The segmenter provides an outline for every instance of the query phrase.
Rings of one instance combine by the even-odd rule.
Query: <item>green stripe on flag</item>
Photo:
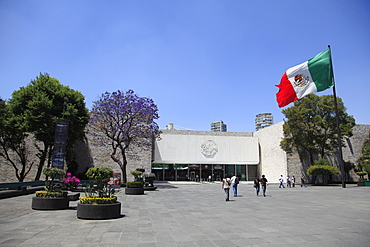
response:
[[[333,87],[332,76],[330,52],[329,48],[308,61],[308,67],[312,78],[317,88],[317,92],[322,91],[327,89]]]

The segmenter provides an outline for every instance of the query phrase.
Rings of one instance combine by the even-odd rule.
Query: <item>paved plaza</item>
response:
[[[0,200],[0,247],[23,246],[29,247],[36,246],[140,246],[157,247],[178,246],[218,246],[222,247],[237,246],[307,246],[311,247],[320,246],[332,247],[345,246],[370,246],[370,187],[360,187],[349,185],[343,189],[340,185],[332,186],[314,186],[279,189],[277,184],[269,184],[266,197],[256,196],[253,186],[245,183],[239,184],[239,197],[231,197],[230,202],[225,202],[220,183],[209,184],[159,183],[157,191],[146,191],[144,195],[125,195],[124,191],[117,196],[122,204],[122,218],[110,220],[81,220],[76,218],[76,202],[70,202],[70,209],[54,211],[37,211],[31,209],[31,195],[21,196]]]

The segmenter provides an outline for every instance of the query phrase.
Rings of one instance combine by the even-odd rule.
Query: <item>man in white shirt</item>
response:
[[[238,178],[234,175],[231,177],[231,182],[233,190],[234,196],[235,197],[237,197],[237,189],[239,182]]]
[[[281,177],[279,179],[280,185],[279,183],[279,188],[282,188],[280,187],[285,188],[284,183],[283,175],[281,175]]]

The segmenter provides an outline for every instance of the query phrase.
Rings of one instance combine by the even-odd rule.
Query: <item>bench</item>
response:
[[[4,183],[0,183],[0,199],[8,198],[17,196],[21,195],[25,195],[35,193],[35,191],[42,190],[45,183],[45,181],[33,181],[29,182],[20,182]]]

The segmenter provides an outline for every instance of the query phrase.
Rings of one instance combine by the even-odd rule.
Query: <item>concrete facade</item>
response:
[[[155,142],[154,153],[154,159],[153,163],[171,164],[175,163],[180,164],[253,164],[257,165],[259,161],[258,138],[241,134],[239,135],[230,135],[229,133],[221,132],[226,134],[220,135],[212,135],[213,132],[187,131],[186,132],[172,130],[174,131],[164,131],[161,135],[161,139]]]

